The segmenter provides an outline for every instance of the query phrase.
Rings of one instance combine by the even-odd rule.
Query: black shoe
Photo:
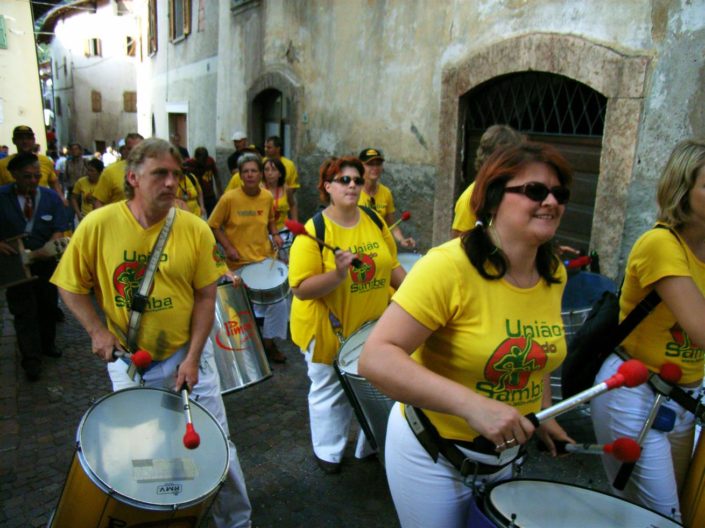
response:
[[[340,472],[341,464],[340,462],[336,463],[326,461],[319,458],[314,454],[314,457],[318,466],[324,473],[329,474],[336,474]]]
[[[41,371],[41,363],[35,360],[33,361],[28,361],[23,364],[23,369],[25,370],[25,374],[28,380],[31,382],[37,381],[39,379]]]
[[[48,357],[57,358],[61,357],[63,353],[62,350],[57,348],[56,346],[52,345],[50,348],[41,350],[43,351],[41,352]]]

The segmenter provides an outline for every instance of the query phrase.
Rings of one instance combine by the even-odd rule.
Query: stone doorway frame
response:
[[[537,33],[512,38],[473,52],[458,61],[443,68],[441,87],[441,100],[439,122],[439,155],[434,208],[433,244],[436,245],[448,239],[452,222],[454,190],[462,181],[463,111],[460,98],[475,87],[497,76],[528,71],[539,71],[562,75],[583,83],[608,98],[606,111],[592,229],[591,248],[599,252],[602,273],[614,278],[619,274],[619,260],[628,203],[628,191],[633,171],[648,71],[651,59],[649,55],[620,51],[576,36]]]

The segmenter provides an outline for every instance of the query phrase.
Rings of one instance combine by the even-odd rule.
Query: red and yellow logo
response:
[[[532,372],[541,370],[546,366],[547,357],[544,349],[530,338],[522,336],[505,339],[496,349],[487,362],[484,371],[485,378],[495,384],[495,389],[499,391],[505,391],[520,390],[526,387]]]

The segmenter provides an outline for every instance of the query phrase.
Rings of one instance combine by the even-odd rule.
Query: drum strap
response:
[[[151,253],[146,270],[142,278],[137,292],[132,295],[131,308],[127,338],[127,344],[129,351],[134,353],[138,349],[137,339],[141,318],[144,311],[147,305],[148,297],[158,265],[174,221],[176,209],[173,206],[168,212],[164,226],[163,226]]]
[[[421,409],[405,404],[405,417],[412,431],[420,443],[436,463],[441,453],[460,473],[463,477],[494,474],[512,463],[523,454],[523,448],[517,451],[516,455],[509,460],[497,465],[488,464],[469,459],[458,447],[455,443],[442,437],[435,427]],[[472,443],[467,443],[466,447],[478,453],[496,455],[496,453],[488,453],[474,447]]]
[[[319,243],[318,243],[321,253],[323,249],[323,243],[325,240],[325,224],[322,211],[318,211],[312,218],[315,231],[315,236],[319,239]],[[382,221],[378,215],[371,208],[364,206],[358,206],[362,211],[366,213],[382,232],[385,229]]]

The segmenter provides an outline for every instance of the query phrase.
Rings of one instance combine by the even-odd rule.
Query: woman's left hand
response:
[[[411,237],[406,237],[408,238],[404,238],[399,241],[400,245],[405,248],[415,248],[416,244],[415,240]]]
[[[553,440],[563,441],[568,443],[575,444],[575,440],[570,437],[554,418],[543,422],[542,422],[536,432],[539,438],[545,445],[550,453],[553,457],[557,456],[557,450]]]

